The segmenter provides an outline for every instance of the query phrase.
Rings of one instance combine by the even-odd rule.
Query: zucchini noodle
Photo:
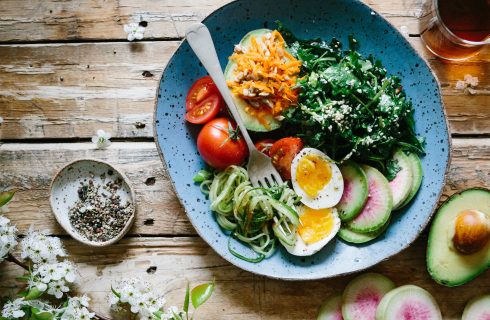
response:
[[[296,231],[299,224],[299,217],[294,207],[299,199],[293,190],[285,185],[268,188],[256,188],[251,185],[246,169],[238,166],[232,166],[210,178],[201,182],[201,190],[208,195],[211,202],[211,208],[215,213],[218,224],[224,229],[231,232],[231,236],[249,245],[259,256],[258,258],[246,258],[235,252],[229,247],[231,253],[238,257],[251,262],[258,262],[274,253],[276,246],[277,238],[282,244],[294,245],[296,237]]]

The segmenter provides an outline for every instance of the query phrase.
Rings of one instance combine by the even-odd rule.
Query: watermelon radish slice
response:
[[[368,199],[363,208],[357,217],[347,223],[346,226],[353,231],[361,233],[368,233],[377,230],[387,223],[390,216],[393,205],[393,200],[390,186],[386,178],[377,169],[363,164],[362,168],[367,176],[369,192]]]
[[[376,310],[376,315],[375,319],[378,320],[383,320],[384,318],[384,314],[386,310],[388,303],[391,299],[402,287],[398,287],[390,291],[383,297]]]
[[[385,276],[374,273],[366,273],[353,279],[347,286],[344,291],[343,296],[342,315],[345,320],[374,320],[377,306],[385,294],[394,288],[393,282]]]
[[[462,320],[490,320],[490,295],[481,295],[483,296],[478,296],[470,300],[465,307],[462,317]]]
[[[399,207],[408,197],[410,193],[412,186],[413,178],[413,174],[412,170],[411,163],[407,155],[400,149],[397,149],[394,154],[392,160],[397,162],[398,166],[401,168],[393,180],[389,181],[389,184],[391,188],[393,197],[393,208],[395,209]]]
[[[405,206],[411,201],[418,191],[421,185],[423,176],[422,165],[420,158],[414,153],[410,153],[408,156],[412,170],[413,175],[413,179],[410,192],[407,198],[397,209],[400,209]]]
[[[352,161],[347,161],[339,167],[344,181],[344,189],[341,200],[337,206],[339,216],[342,221],[347,221],[353,219],[359,214],[368,198],[368,186],[366,174],[359,165]]]
[[[341,309],[342,303],[342,296],[339,294],[334,294],[326,299],[320,308],[317,318],[317,320],[343,320]]]
[[[389,221],[387,221],[382,227],[375,231],[368,233],[361,233],[353,231],[346,227],[341,227],[341,228],[338,233],[338,236],[343,240],[350,243],[359,244],[365,243],[373,240],[383,234],[389,225]]]
[[[380,320],[442,320],[442,316],[436,301],[429,292],[419,287],[412,285],[408,285],[399,287],[389,300],[386,305],[383,316]]]

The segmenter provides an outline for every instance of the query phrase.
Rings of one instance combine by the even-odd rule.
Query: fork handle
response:
[[[203,65],[214,82],[225,101],[237,124],[240,129],[242,135],[245,140],[250,151],[256,148],[255,147],[248,133],[246,126],[242,120],[226,82],[216,51],[212,38],[208,29],[203,23],[198,23],[189,27],[186,32],[186,38],[190,46]]]

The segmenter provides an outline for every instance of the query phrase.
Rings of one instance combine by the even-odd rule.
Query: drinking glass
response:
[[[424,20],[422,28],[421,37],[428,50],[438,57],[448,60],[464,60],[476,54],[486,45],[490,44],[490,0],[429,0],[428,16]]]

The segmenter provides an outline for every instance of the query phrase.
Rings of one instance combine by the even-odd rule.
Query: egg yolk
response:
[[[305,207],[303,214],[300,217],[300,224],[298,227],[298,232],[303,241],[307,244],[311,244],[319,241],[323,239],[329,235],[333,229],[335,220],[332,214],[332,209],[328,208],[318,210]]]
[[[321,157],[314,154],[309,154],[311,155],[306,155],[299,160],[298,165],[296,171],[296,180],[300,188],[305,191],[306,194],[313,198],[317,196],[319,192],[325,187],[331,179],[332,175],[331,165]]]

